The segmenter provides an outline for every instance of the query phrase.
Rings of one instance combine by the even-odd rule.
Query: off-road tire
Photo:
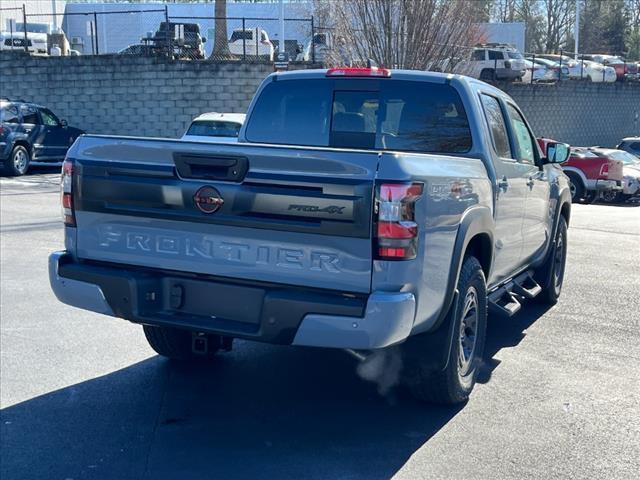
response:
[[[12,176],[20,176],[26,174],[29,168],[31,159],[29,152],[23,145],[16,145],[13,149],[10,155],[4,162],[4,169],[7,175]],[[17,161],[19,156],[23,161]],[[19,167],[16,165],[18,164],[22,165]]]
[[[496,75],[494,70],[492,69],[483,69],[480,74],[480,75],[479,79],[485,82],[490,84],[494,83],[496,79]]]
[[[446,367],[442,370],[434,370],[423,365],[419,356],[409,356],[404,359],[403,382],[417,399],[425,402],[439,404],[458,404],[466,401],[473,389],[482,360],[486,333],[487,311],[487,295],[485,275],[479,262],[474,256],[467,256],[464,260],[457,285],[459,294],[446,320],[447,324],[453,323],[453,334],[449,345],[443,345],[449,352]],[[468,296],[473,289],[476,300],[476,314],[475,343],[470,356],[468,366],[463,369],[460,362],[462,330],[461,326]]]
[[[567,246],[567,231],[568,227],[565,218],[561,214],[554,239],[544,264],[538,270],[535,275],[535,279],[543,290],[536,297],[536,301],[543,304],[550,305],[555,305],[561,293],[566,266]]]
[[[601,193],[601,197],[602,201],[606,203],[624,203],[626,200],[625,195],[621,192],[606,191]]]
[[[576,174],[572,172],[567,172],[566,174],[569,179],[570,183],[571,197],[572,203],[576,203],[580,201],[583,197],[585,193],[585,188],[580,177]]]
[[[205,355],[195,354],[192,350],[192,333],[189,331],[175,328],[146,325],[143,325],[144,334],[149,344],[154,351],[160,355],[171,359],[185,361],[211,358],[217,352],[217,347],[213,348],[214,343],[217,337],[213,336],[209,336],[209,352]]]

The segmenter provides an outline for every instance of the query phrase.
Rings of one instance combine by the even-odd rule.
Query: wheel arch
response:
[[[561,206],[560,209],[560,214],[565,220],[567,224],[568,225],[569,225],[571,213],[571,205],[570,201],[563,201]]]
[[[437,329],[446,318],[452,306],[457,283],[465,257],[471,253],[477,258],[481,265],[486,278],[488,279],[493,264],[494,226],[494,221],[491,209],[485,206],[475,206],[465,212],[460,221],[454,247],[447,283],[446,294],[441,311],[432,329]]]
[[[486,279],[488,278],[493,260],[492,237],[486,232],[478,232],[468,241],[463,258],[469,255],[474,256],[480,263]]]
[[[582,182],[583,189],[587,189],[587,178],[583,171],[575,167],[569,166],[562,168],[563,172],[568,175],[568,173],[572,173],[578,176]]]
[[[25,148],[29,154],[30,157],[32,157],[32,150],[31,145],[26,141],[21,139],[14,141],[14,143],[11,152],[12,150],[12,153],[16,146],[21,146]]]

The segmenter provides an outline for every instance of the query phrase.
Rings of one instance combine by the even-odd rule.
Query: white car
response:
[[[23,31],[2,31],[0,34],[0,50],[24,50],[24,44],[25,40]],[[47,55],[47,36],[45,35],[27,32],[27,44],[28,52],[33,55]]]
[[[315,33],[313,37],[313,41],[309,41],[306,46],[302,55],[302,60],[306,62],[314,61],[318,63],[324,63],[326,60],[333,45],[331,33],[329,32],[322,32],[318,33]]]
[[[237,142],[238,133],[245,120],[246,114],[236,113],[221,113],[214,112],[202,114],[194,119],[185,133],[180,140],[214,143]]]
[[[536,59],[539,58],[553,61],[557,63],[561,63],[562,67],[567,67],[569,74],[569,79],[581,79],[581,77],[586,77],[585,73],[582,70],[579,59],[578,61],[566,55],[550,54],[535,54]]]
[[[525,68],[525,73],[520,80],[524,83],[541,82],[548,80],[552,72],[548,71],[544,66],[534,63],[528,60],[524,60]]]
[[[609,67],[593,61],[586,60],[582,60],[583,67],[583,78],[584,78],[594,83],[614,83],[617,79],[617,75],[615,70],[613,67]]]
[[[602,192],[602,199],[609,202],[623,202],[635,196],[640,196],[640,160],[634,155],[626,151],[615,149],[610,149],[594,148],[593,151],[600,155],[604,155],[613,160],[619,160],[623,162],[623,172],[622,191]]]
[[[640,136],[638,137],[629,137],[623,138],[620,144],[616,148],[619,150],[623,150],[628,152],[636,156],[640,160]]]
[[[474,48],[470,59],[458,63],[453,69],[454,73],[458,73],[476,78],[488,82],[492,82],[498,80],[514,80],[521,79],[525,72],[525,68],[524,57],[517,49],[510,45],[504,44],[491,43],[479,45]],[[442,71],[448,71],[444,67]]]
[[[251,29],[240,29],[234,30],[229,41],[229,49],[231,54],[238,56],[256,56],[273,61],[275,50],[265,30],[259,28]]]

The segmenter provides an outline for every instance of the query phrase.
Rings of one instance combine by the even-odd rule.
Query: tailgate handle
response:
[[[173,155],[175,167],[179,176],[183,178],[192,179],[217,180],[236,182],[241,182],[244,178],[248,170],[249,163],[247,157],[235,156],[217,156],[188,153],[183,153],[175,152]]]

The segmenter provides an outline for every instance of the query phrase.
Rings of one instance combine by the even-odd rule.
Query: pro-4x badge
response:
[[[290,204],[287,210],[291,210],[303,212],[323,213],[334,214],[342,214],[345,207],[333,206],[329,206],[322,208],[318,206],[308,205],[302,205]]]

